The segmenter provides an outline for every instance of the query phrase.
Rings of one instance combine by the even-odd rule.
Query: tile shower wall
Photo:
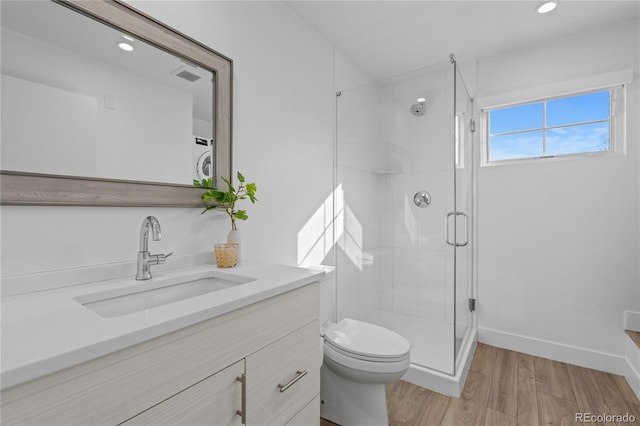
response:
[[[445,212],[453,210],[451,122],[448,112],[452,110],[450,64],[434,69],[344,92],[338,101],[337,181],[344,192],[344,227],[338,241],[338,290],[339,316],[375,320],[380,311],[443,322],[453,323],[453,284],[452,269],[452,253],[448,253],[443,232]],[[432,196],[432,205],[425,209],[418,209],[413,202],[413,195],[419,190],[427,190]],[[419,117],[410,114],[410,107],[420,95],[426,98],[426,115]]]
[[[379,275],[389,268],[381,268],[387,255],[379,249],[386,246],[385,241],[388,227],[384,226],[386,213],[382,207],[387,204],[382,188],[385,183],[380,174],[375,172],[384,164],[384,148],[378,134],[377,116],[379,112],[377,91],[375,86],[366,86],[355,91],[345,92],[338,98],[338,121],[336,199],[337,226],[336,231],[338,279],[338,317],[366,318],[368,312],[376,309],[378,294],[384,291]]]

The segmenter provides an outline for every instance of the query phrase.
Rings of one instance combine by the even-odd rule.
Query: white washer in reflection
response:
[[[203,179],[212,177],[213,165],[212,149],[213,145],[212,140],[199,137],[194,137],[193,153],[194,169],[194,179],[202,180]]]
[[[197,162],[197,169],[196,167],[197,178],[200,180],[212,177],[212,156],[211,152],[204,152],[200,157]]]

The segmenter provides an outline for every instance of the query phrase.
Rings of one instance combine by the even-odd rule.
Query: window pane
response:
[[[547,126],[553,126],[609,119],[609,111],[610,107],[609,94],[609,90],[553,100],[547,102]]]
[[[490,137],[489,157],[489,161],[512,159],[522,158],[539,157],[543,155],[543,131],[534,131],[521,133]]]
[[[530,104],[494,110],[490,111],[490,135],[508,132],[534,129],[543,128],[543,103]]]
[[[609,150],[610,144],[610,132],[609,121],[605,122],[579,125],[547,130],[547,151],[546,155],[555,155],[605,151]]]

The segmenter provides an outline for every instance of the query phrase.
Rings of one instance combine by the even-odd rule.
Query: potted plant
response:
[[[207,189],[202,195],[201,199],[205,206],[201,214],[211,210],[220,210],[225,212],[231,219],[231,229],[227,237],[227,243],[232,244],[240,244],[241,237],[236,224],[236,220],[247,220],[248,216],[245,210],[236,210],[236,203],[241,200],[248,199],[253,203],[258,200],[255,196],[257,189],[256,183],[245,183],[245,177],[239,172],[237,172],[238,188],[234,187],[230,181],[224,177],[221,177],[227,187],[226,191],[219,189],[213,188],[213,178],[206,178],[201,181],[194,179],[193,183],[195,186]],[[240,257],[238,252],[238,258]]]

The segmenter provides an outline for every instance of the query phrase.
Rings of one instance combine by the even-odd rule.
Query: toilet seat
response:
[[[353,358],[373,362],[394,362],[403,361],[409,356],[410,344],[404,337],[388,329],[364,322],[351,319],[344,319],[336,324],[330,323],[325,326],[325,344],[335,352]]]
[[[355,353],[347,351],[336,346],[325,340],[324,345],[324,351],[342,355],[344,357],[350,358],[354,360],[358,360],[366,362],[385,363],[392,363],[401,362],[409,358],[409,352],[403,355],[399,355],[395,357],[380,357]]]
[[[337,351],[331,346],[327,344],[323,351],[323,363],[336,371],[340,371],[342,376],[351,376],[356,373],[359,377],[359,381],[365,381],[369,380],[374,383],[380,381],[380,377],[388,374],[392,375],[404,372],[408,367],[410,363],[410,358],[408,354],[402,358],[380,362],[360,359]],[[368,379],[364,379],[365,375]]]

